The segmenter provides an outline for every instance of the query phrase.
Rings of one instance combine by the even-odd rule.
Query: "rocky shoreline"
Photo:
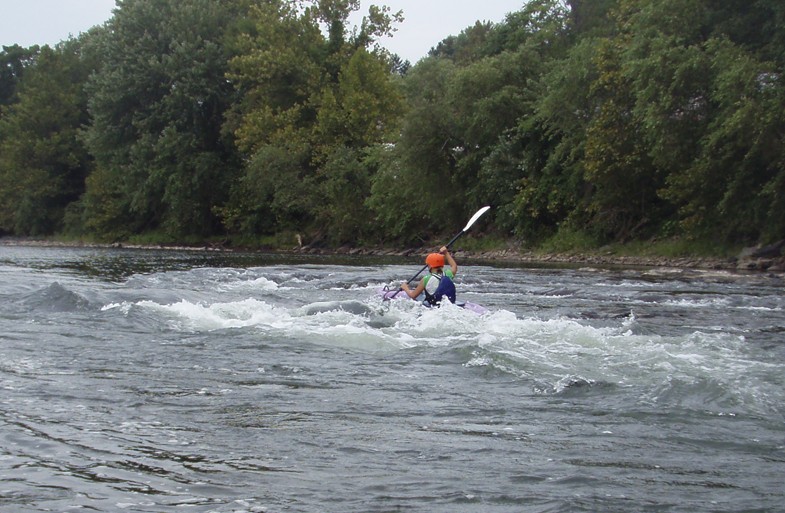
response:
[[[508,249],[485,251],[456,251],[455,256],[459,259],[481,262],[543,265],[552,264],[579,265],[605,267],[637,267],[712,270],[762,272],[785,274],[785,255],[781,254],[785,246],[785,241],[766,247],[745,248],[738,257],[729,258],[627,256],[593,253],[566,253],[546,254]],[[0,246],[75,247],[144,249],[194,251],[237,252],[264,252],[324,255],[389,256],[406,257],[426,253],[428,248],[410,248],[402,250],[383,248],[360,248],[342,247],[334,249],[299,247],[288,250],[234,248],[218,245],[143,245],[116,243],[108,244],[95,243],[67,242],[9,237],[2,237],[0,241]]]
[[[476,252],[459,250],[454,253],[457,259],[503,263],[542,264],[559,264],[607,267],[647,267],[706,270],[751,271],[777,273],[785,273],[785,257],[758,257],[749,255],[726,259],[699,257],[672,257],[631,256],[571,253],[546,254],[511,250],[500,250]],[[407,256],[427,252],[422,248],[412,249],[403,251],[364,249],[351,249],[341,248],[331,251],[305,248],[301,251],[312,253]]]

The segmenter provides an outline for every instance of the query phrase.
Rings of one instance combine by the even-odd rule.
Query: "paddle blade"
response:
[[[488,206],[485,206],[476,212],[468,222],[462,231],[465,232],[486,212],[492,207]]]

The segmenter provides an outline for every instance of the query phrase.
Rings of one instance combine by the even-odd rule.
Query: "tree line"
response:
[[[299,234],[307,242],[329,246],[415,243],[456,231],[480,205],[493,205],[488,233],[533,245],[555,236],[577,233],[599,244],[677,236],[732,244],[767,243],[785,237],[785,4],[779,0],[531,0],[499,23],[480,22],[435,44],[427,56],[412,65],[378,44],[406,20],[386,7],[373,6],[357,25],[349,22],[360,0],[121,0],[107,23],[52,47],[4,46],[0,58],[0,235],[61,235],[120,241],[146,234],[177,241],[217,239],[246,244]]]

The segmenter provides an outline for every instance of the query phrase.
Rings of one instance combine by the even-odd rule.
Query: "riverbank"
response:
[[[674,257],[621,255],[600,252],[543,254],[538,252],[509,249],[478,251],[459,250],[455,252],[456,258],[462,260],[496,263],[527,264],[560,264],[608,267],[613,266],[740,271],[785,273],[785,256],[768,248],[746,248],[737,257],[729,258],[693,257],[687,256]],[[306,247],[297,247],[286,250],[267,248],[237,248],[214,244],[196,245],[185,245],[171,244],[149,245],[118,243],[106,243],[3,237],[0,240],[0,246],[76,247],[99,248],[114,248],[230,252],[254,252],[329,255],[387,256],[405,257],[424,254],[429,248],[392,249],[388,248],[360,248],[342,247],[334,249]]]
[[[710,270],[745,271],[785,273],[785,257],[770,258],[758,257],[749,254],[732,258],[686,257],[642,256],[621,255],[594,253],[555,253],[547,254],[506,249],[479,252],[458,250],[454,254],[457,259],[501,263],[532,264],[562,264],[604,267],[649,267]],[[395,255],[406,256],[427,252],[421,248],[402,251],[378,249],[352,249],[340,248],[336,250],[326,251],[319,249],[304,249],[305,252],[318,253],[339,253],[363,255]]]

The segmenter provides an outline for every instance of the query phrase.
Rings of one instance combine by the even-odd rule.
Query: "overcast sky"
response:
[[[406,20],[399,27],[393,38],[382,42],[389,50],[414,63],[425,55],[435,45],[449,35],[456,35],[478,20],[496,22],[502,21],[507,13],[519,10],[525,2],[520,0],[363,0],[361,13],[366,13],[369,4],[388,5],[394,13],[402,9]],[[115,4],[115,0],[0,0],[0,45],[18,44],[25,47],[46,44],[53,45],[71,36],[76,36],[94,26],[101,24],[110,18]]]

